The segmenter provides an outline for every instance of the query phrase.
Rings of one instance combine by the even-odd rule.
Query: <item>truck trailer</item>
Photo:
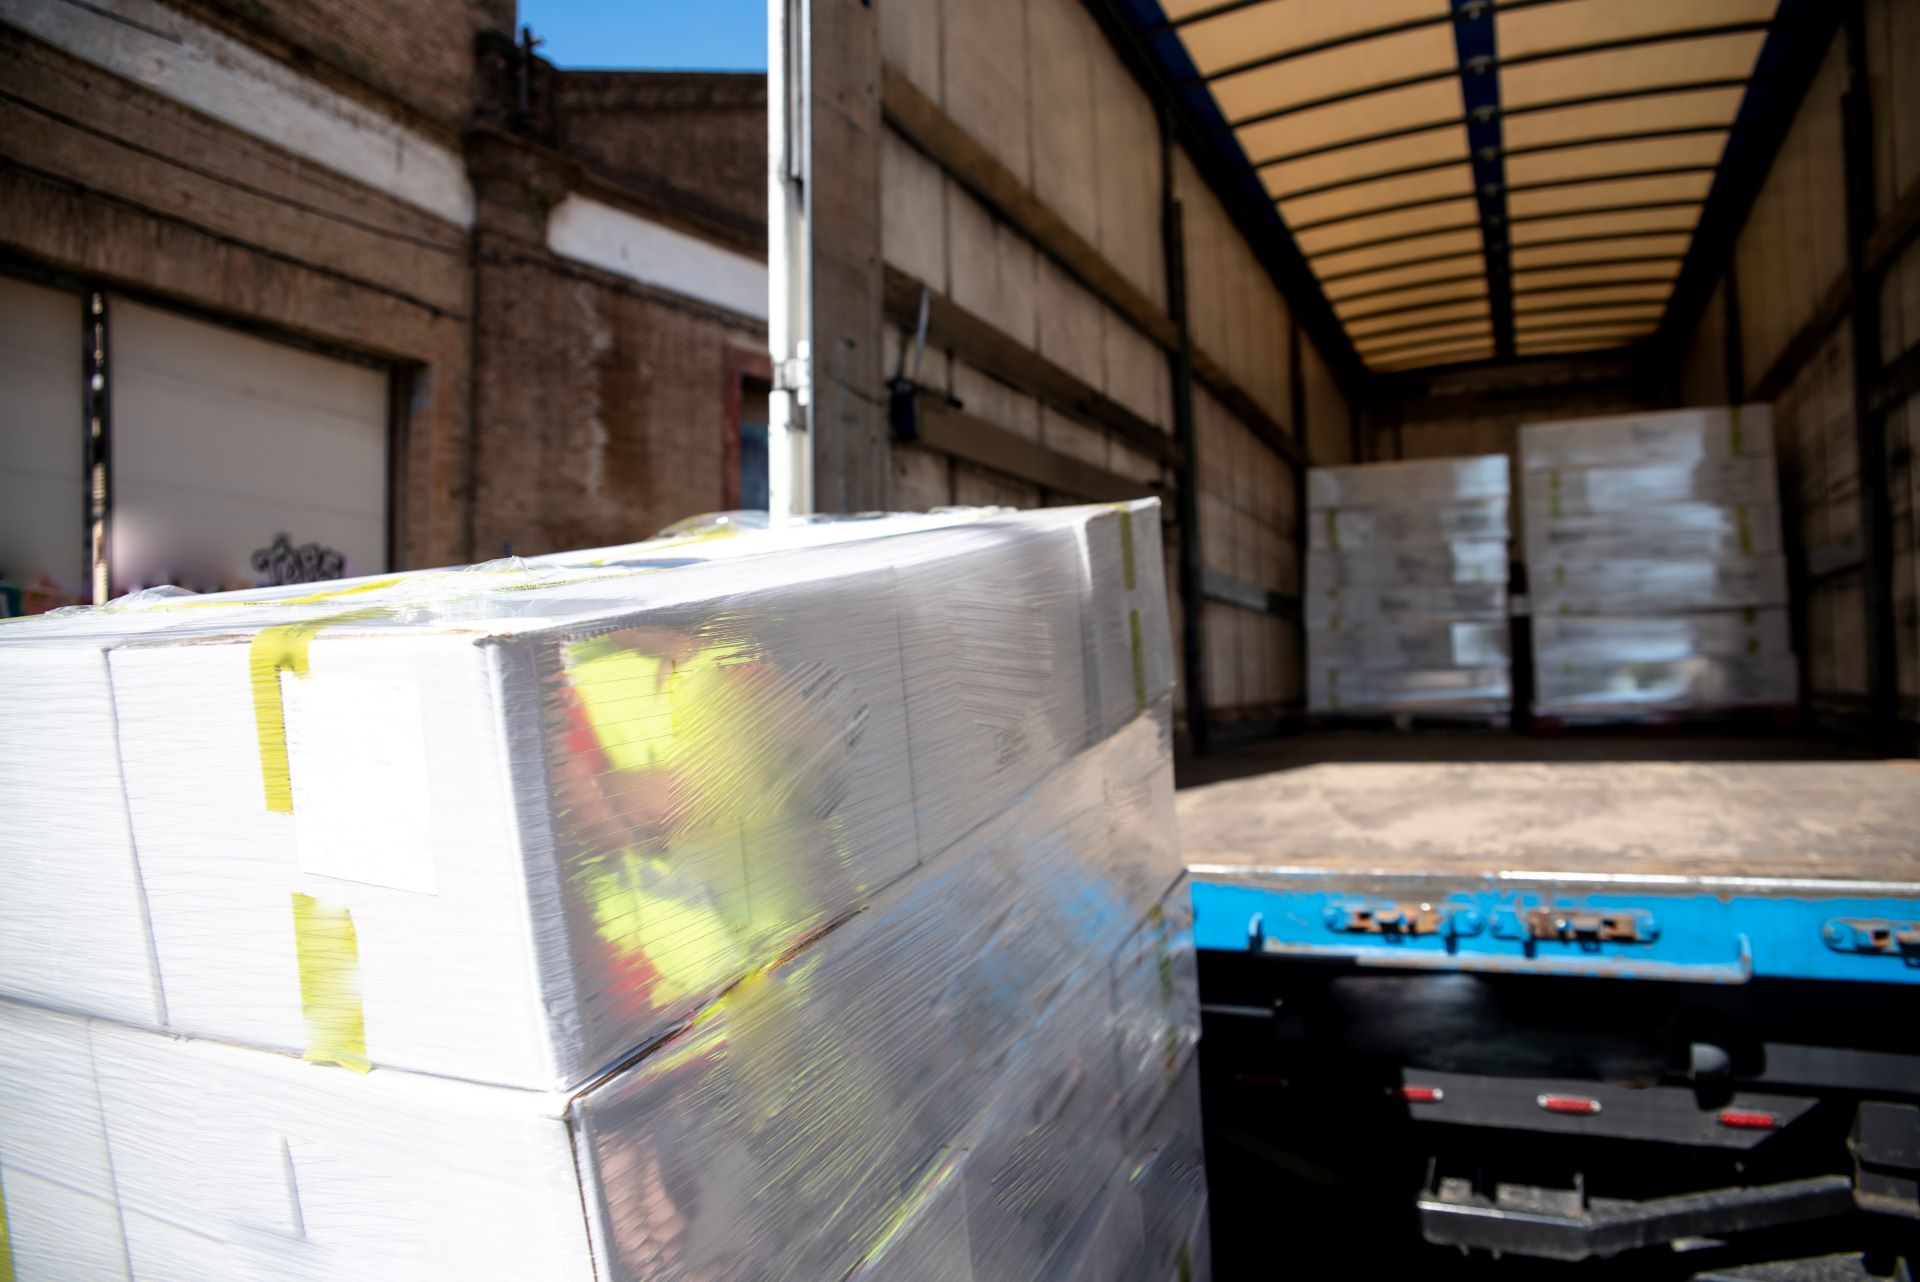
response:
[[[1896,0],[1715,0],[1656,6],[1621,0],[775,0],[770,6],[771,505],[786,512],[1163,497],[1185,794],[1181,809],[1206,1017],[1201,1055],[1217,1276],[1376,1276],[1463,1263],[1468,1275],[1595,1267],[1685,1277],[1887,1276],[1912,1264],[1920,1135],[1920,774],[1920,612],[1912,457],[1920,298],[1920,10]],[[1438,525],[1378,505],[1361,525],[1399,531],[1394,573],[1453,575],[1358,612],[1320,592],[1357,549],[1314,477],[1468,459],[1504,487]],[[1680,460],[1680,491],[1584,474],[1583,441],[1610,440],[1615,470],[1669,464],[1650,426],[1693,411],[1713,418],[1722,458]],[[1528,430],[1551,422],[1573,433],[1570,462],[1529,459]]]

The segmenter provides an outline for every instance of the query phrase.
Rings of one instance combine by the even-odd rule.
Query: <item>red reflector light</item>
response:
[[[1392,1094],[1405,1101],[1419,1103],[1438,1103],[1444,1099],[1444,1092],[1440,1087],[1413,1085],[1402,1085],[1392,1089]]]
[[[1536,1101],[1541,1108],[1551,1113],[1578,1115],[1597,1115],[1603,1110],[1600,1101],[1586,1097],[1552,1094],[1540,1094]]]
[[[1735,1110],[1722,1110],[1718,1115],[1718,1123],[1729,1128],[1764,1130],[1774,1129],[1779,1123],[1779,1119],[1774,1115],[1762,1112]]]

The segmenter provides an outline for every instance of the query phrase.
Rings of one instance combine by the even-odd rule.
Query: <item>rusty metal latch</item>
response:
[[[1323,915],[1327,927],[1334,932],[1400,936],[1443,935],[1453,936],[1477,934],[1481,928],[1480,914],[1470,907],[1432,902],[1402,903],[1387,901],[1381,902],[1328,906]]]
[[[1598,910],[1573,910],[1540,906],[1536,908],[1517,908],[1509,915],[1504,913],[1496,922],[1495,933],[1504,937],[1516,937],[1536,941],[1555,941],[1586,944],[1609,943],[1651,943],[1658,937],[1658,923],[1650,912],[1637,909]]]
[[[1905,957],[1920,960],[1920,922],[1877,918],[1836,918],[1825,922],[1821,934],[1827,946],[1837,951]]]

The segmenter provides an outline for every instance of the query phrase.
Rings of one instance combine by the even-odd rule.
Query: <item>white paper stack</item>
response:
[[[1307,570],[1308,702],[1313,713],[1502,716],[1512,707],[1507,615],[1509,465],[1504,455],[1311,469],[1309,473],[1309,548]]]
[[[1628,717],[1792,703],[1797,693],[1797,669],[1786,622],[1787,582],[1769,408],[1748,406],[1612,416],[1524,426],[1520,438],[1536,674],[1535,714],[1579,719]]]
[[[34,674],[37,693],[11,740],[65,745],[54,762],[10,754],[4,796],[18,821],[0,840],[0,973],[8,1078],[36,1083],[0,1110],[0,1174],[18,1277],[373,1277],[921,1277],[887,1260],[960,1206],[943,1265],[962,1278],[1040,1277],[1066,1268],[1114,1197],[1154,1198],[1170,1223],[1203,1224],[1204,1187],[1135,1188],[1156,1118],[1166,1113],[1196,1033],[1189,935],[1171,818],[1168,643],[1156,504],[897,522],[595,554],[267,593],[153,598],[0,628],[0,675]],[[98,1262],[55,1230],[88,1214],[113,1230]]]

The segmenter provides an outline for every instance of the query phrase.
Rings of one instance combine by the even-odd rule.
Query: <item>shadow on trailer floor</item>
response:
[[[1324,728],[1224,747],[1206,757],[1179,760],[1176,769],[1177,785],[1184,788],[1324,763],[1668,762],[1868,760],[1879,755],[1838,739],[1792,733],[1770,726],[1741,732],[1722,725],[1599,728],[1533,736],[1518,729],[1422,727],[1402,731],[1386,727]]]

